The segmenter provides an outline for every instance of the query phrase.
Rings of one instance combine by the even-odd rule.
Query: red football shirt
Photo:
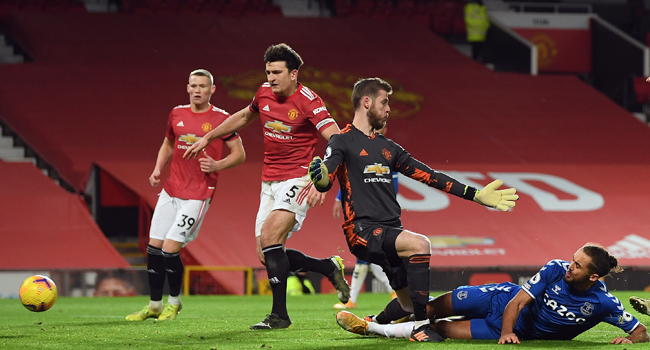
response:
[[[289,97],[283,97],[273,93],[269,83],[264,83],[258,90],[249,108],[254,112],[260,113],[264,136],[265,153],[262,181],[280,181],[303,176],[307,174],[307,168],[313,157],[315,146],[318,141],[318,134],[323,130],[335,122],[329,113],[320,97],[310,89],[299,83],[297,91]]]
[[[204,158],[202,151],[195,160],[187,160],[182,158],[185,151],[194,143],[229,117],[227,112],[212,105],[208,111],[201,113],[195,113],[191,110],[190,105],[182,105],[174,108],[169,115],[166,137],[174,143],[174,151],[172,156],[170,176],[164,186],[165,191],[172,197],[184,199],[204,200],[213,196],[218,176],[217,172],[208,174],[201,171],[198,159]],[[238,138],[237,132],[212,141],[205,151],[209,156],[216,160],[221,159],[224,142]]]

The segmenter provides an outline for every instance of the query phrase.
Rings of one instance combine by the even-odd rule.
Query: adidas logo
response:
[[[610,254],[620,258],[633,259],[650,258],[650,240],[635,234],[631,234],[624,237],[624,239],[620,240],[613,245],[607,248]]]
[[[280,283],[280,281],[277,277],[273,277],[269,279],[270,284],[276,284]]]
[[[175,126],[184,127],[183,121],[181,121]]]
[[[365,149],[362,149],[362,150],[359,155],[362,156],[367,156],[368,154]]]
[[[268,105],[265,106],[261,109],[264,111],[270,111],[270,109]]]
[[[290,199],[288,198],[282,201],[286,203],[288,204],[291,204]]]

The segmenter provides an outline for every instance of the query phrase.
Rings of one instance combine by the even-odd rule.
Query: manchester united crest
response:
[[[292,109],[288,112],[288,116],[290,120],[294,120],[298,117],[299,113],[297,109]]]
[[[207,133],[208,132],[211,130],[212,130],[212,125],[209,123],[203,123],[201,127],[203,131]]]
[[[392,157],[392,155],[390,151],[384,148],[382,151],[383,156],[386,160],[390,160]]]

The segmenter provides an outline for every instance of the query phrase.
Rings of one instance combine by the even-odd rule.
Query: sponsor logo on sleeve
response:
[[[322,160],[327,160],[331,155],[332,154],[332,150],[330,146],[328,146],[325,151],[324,159]]]
[[[323,111],[327,111],[327,108],[324,106],[317,108],[313,110],[313,114],[316,115],[321,112]]]

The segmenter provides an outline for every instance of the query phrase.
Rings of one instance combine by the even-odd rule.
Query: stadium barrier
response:
[[[245,295],[253,295],[253,268],[244,266],[209,266],[193,265],[189,265],[185,266],[183,278],[183,295],[187,296],[190,295],[190,275],[192,271],[201,271],[205,272],[210,271],[240,271],[244,272],[245,280]]]

